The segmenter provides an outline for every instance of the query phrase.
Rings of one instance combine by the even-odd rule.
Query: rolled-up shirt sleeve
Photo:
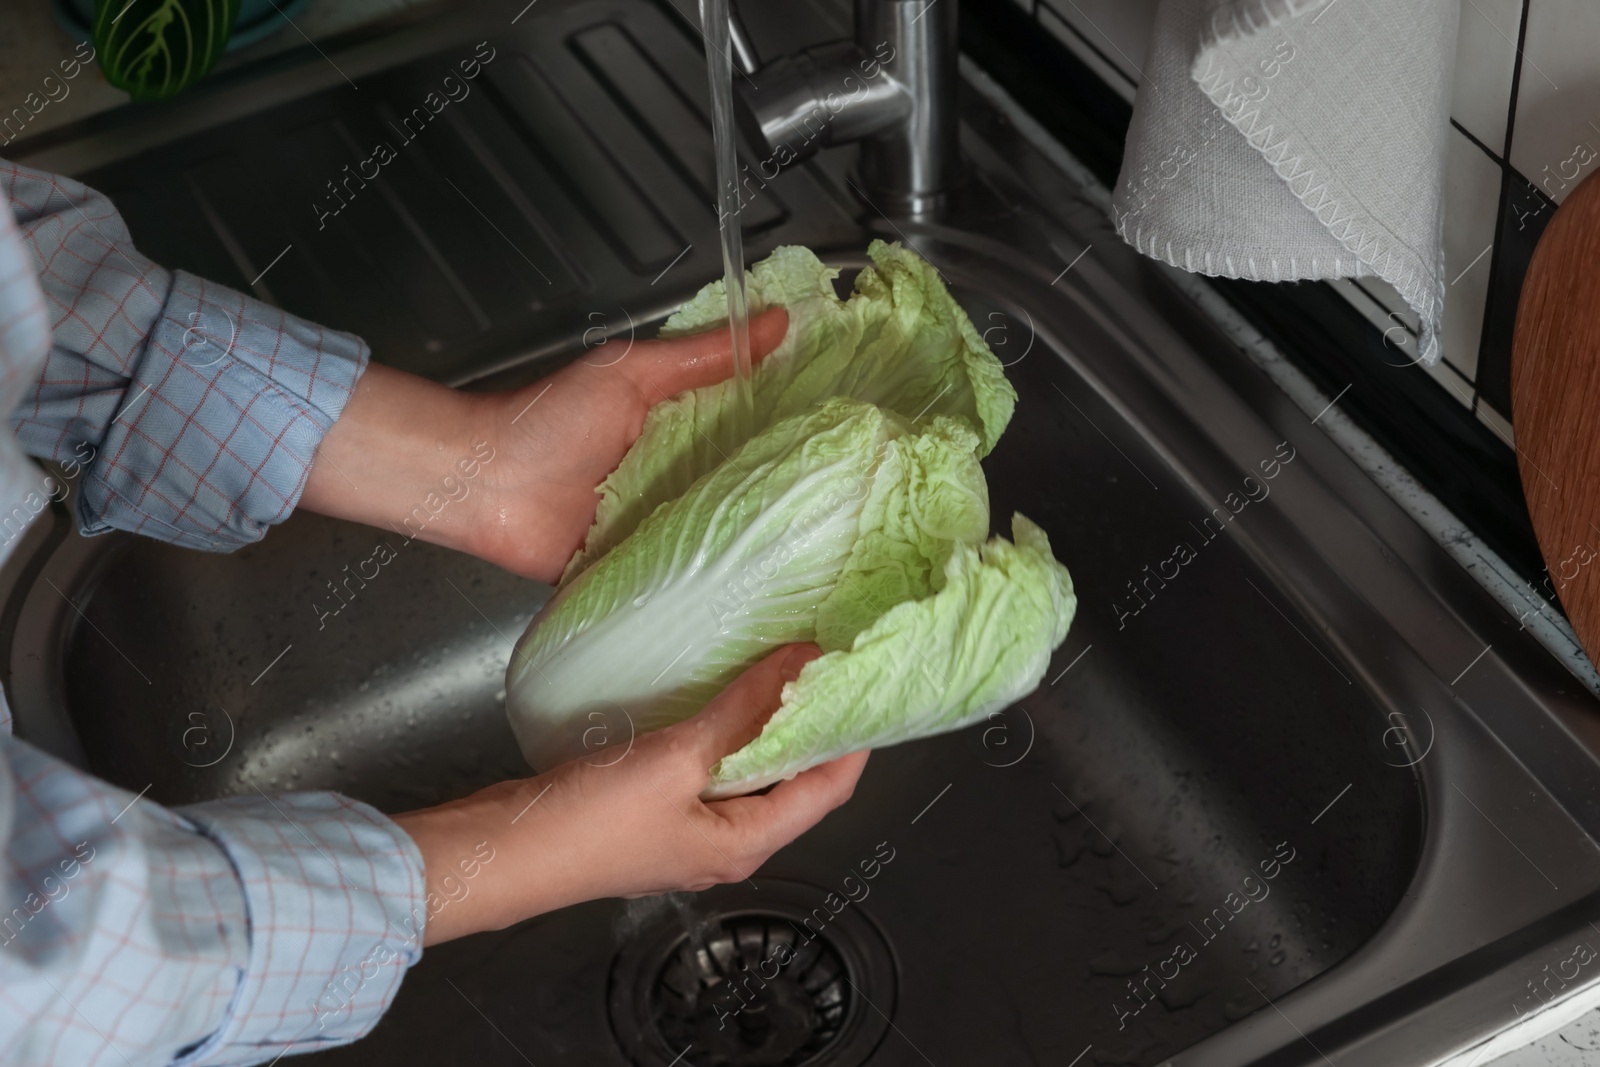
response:
[[[347,1042],[368,1033],[391,1001],[405,972],[420,956],[425,913],[422,859],[413,841],[392,822],[366,805],[331,793],[260,795],[169,809],[99,781],[9,736],[0,736],[0,826],[5,854],[4,910],[0,922],[0,1062],[22,1064],[251,1064]]]
[[[95,778],[10,735],[11,716],[0,693],[0,1063],[23,1067],[251,1064],[347,1042],[368,1032],[391,1003],[405,971],[419,959],[427,914],[422,856],[411,838],[376,809],[333,793],[256,794],[171,809]],[[1,162],[0,259],[0,412],[9,412],[15,435],[0,426],[0,513],[25,521],[45,479],[20,449],[84,466],[83,511],[90,530],[120,527],[200,547],[224,548],[255,539],[294,506],[319,439],[338,415],[368,357],[366,347],[184,274],[167,272],[137,254],[111,204],[79,184]],[[0,558],[11,548],[17,531],[7,525]]]
[[[137,252],[122,218],[106,197],[70,179],[0,161],[0,179],[42,286],[54,340],[36,386],[11,413],[12,428],[30,454],[85,465],[78,515],[86,535],[118,528],[197,548],[226,551],[259,539],[292,511],[303,489],[317,445],[342,412],[371,353],[355,335],[329,330],[183,271],[168,271]]]

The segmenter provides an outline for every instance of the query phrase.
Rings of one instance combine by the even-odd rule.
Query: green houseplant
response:
[[[134,100],[162,100],[182,93],[212,69],[225,52],[239,13],[241,0],[95,0],[91,37],[102,69],[110,83],[128,92]]]

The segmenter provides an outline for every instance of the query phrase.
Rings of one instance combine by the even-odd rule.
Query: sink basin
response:
[[[743,217],[751,258],[780,243],[807,243],[850,276],[872,236],[904,240],[936,264],[1003,362],[1021,397],[1010,429],[986,464],[997,527],[1018,509],[1043,526],[1078,584],[1079,616],[1038,691],[980,726],[875,753],[854,799],[740,885],[648,902],[599,901],[429,950],[372,1036],[302,1063],[864,1064],[1414,1064],[1438,1062],[1534,1010],[1527,983],[1600,916],[1593,702],[1154,266],[1134,255],[970,71],[962,137],[972,173],[941,222],[891,222],[852,195],[849,151],[831,151],[759,189]],[[143,251],[240,287],[287,242],[292,250],[256,288],[292,310],[365,335],[381,360],[474,389],[524,383],[602,343],[624,345],[718,272],[699,37],[670,5],[641,0],[547,1],[508,30],[502,13],[475,9],[341,45],[332,53],[360,99],[316,56],[232,75],[155,123],[137,114],[36,145],[22,160],[74,172],[117,199]],[[58,509],[10,563],[0,633],[19,733],[117,783],[168,804],[270,790],[333,788],[396,813],[525,773],[504,716],[503,672],[513,643],[551,590],[471,559],[369,528],[298,514],[253,547],[220,557],[116,535],[86,541]],[[321,184],[481,39],[495,49],[470,99],[452,106],[322,233],[311,210]],[[685,1009],[684,984],[708,986],[769,954],[788,932],[816,941],[802,976],[724,1019]],[[842,33],[837,4],[758,17],[753,29],[785,48]],[[383,540],[398,557],[330,617],[327,584]],[[868,864],[877,872],[858,900],[845,881]]]

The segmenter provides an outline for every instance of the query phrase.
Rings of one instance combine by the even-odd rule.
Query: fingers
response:
[[[728,328],[682,338],[642,343],[636,347],[635,358],[617,364],[618,368],[633,377],[651,402],[694,388],[717,383],[730,377],[733,372],[731,336]],[[788,326],[787,312],[779,306],[751,319],[749,329],[752,362],[758,361],[782,341]]]
[[[694,717],[669,729],[682,732],[692,747],[697,768],[708,770],[717,760],[743,747],[758,736],[763,726],[780,705],[782,685],[797,678],[804,664],[821,656],[821,650],[811,643],[781,647],[750,668]]]
[[[869,751],[859,751],[802,772],[792,779],[780,783],[764,795],[740,797],[706,804],[708,809],[731,824],[739,836],[749,843],[746,849],[760,854],[762,862],[779,848],[793,840],[851,797],[870,755]]]
[[[675,854],[698,857],[703,864],[685,879],[695,889],[745,878],[769,857],[850,797],[869,754],[860,752],[811,769],[773,788],[768,794],[703,804],[696,795],[706,785],[713,763],[755,739],[780,704],[783,685],[799,676],[805,664],[823,655],[815,644],[794,644],[777,649],[742,674],[697,715],[652,735],[671,768],[669,791],[682,790],[688,806],[678,814],[690,818],[696,840],[709,846],[702,850],[694,839]]]

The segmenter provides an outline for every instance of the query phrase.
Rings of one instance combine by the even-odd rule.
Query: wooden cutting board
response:
[[[1583,180],[1556,212],[1538,244],[1523,285],[1515,327],[1512,368],[1512,410],[1521,479],[1537,537],[1548,571],[1548,588],[1556,592],[1589,658],[1600,661],[1600,185],[1598,172]]]

